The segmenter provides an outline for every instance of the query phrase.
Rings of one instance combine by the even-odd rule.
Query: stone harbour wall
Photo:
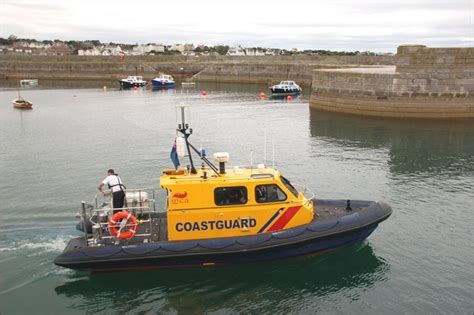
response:
[[[468,94],[474,94],[474,48],[428,48],[424,46],[399,46],[397,53],[397,70],[398,76],[394,82],[395,89],[406,92],[413,93],[428,93],[442,95],[446,93],[455,96],[464,96]]]
[[[22,79],[27,78],[50,79],[67,79],[71,80],[82,79],[105,80],[120,79],[130,75],[141,75],[148,80],[153,78],[160,72],[170,74],[179,79],[185,79],[195,81],[265,83],[272,84],[288,78],[295,80],[303,85],[310,86],[312,79],[312,70],[319,68],[338,68],[352,66],[356,67],[361,64],[374,65],[392,65],[396,62],[393,56],[198,56],[142,56],[126,57],[124,61],[115,56],[22,56],[0,55],[0,79]]]
[[[311,107],[330,111],[373,116],[424,118],[474,118],[474,48],[430,48],[419,45],[413,46],[400,46],[397,50],[396,67],[383,67],[367,69],[360,68],[356,69],[317,70],[313,71],[313,76],[310,103]]]

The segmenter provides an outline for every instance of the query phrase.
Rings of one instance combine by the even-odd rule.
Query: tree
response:
[[[220,55],[226,55],[229,49],[229,46],[227,45],[216,45],[218,46],[214,46],[212,50],[211,48],[211,51],[215,51],[216,52]]]

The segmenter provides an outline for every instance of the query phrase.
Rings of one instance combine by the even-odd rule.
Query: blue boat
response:
[[[175,86],[175,82],[172,76],[163,74],[158,77],[157,77],[152,80],[152,84],[154,89],[170,88],[174,88]]]

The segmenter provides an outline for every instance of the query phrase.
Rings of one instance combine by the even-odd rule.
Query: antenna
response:
[[[219,172],[216,166],[211,163],[204,155],[189,142],[188,137],[193,133],[193,129],[189,128],[189,124],[185,120],[185,108],[191,107],[182,103],[176,106],[181,111],[181,115],[182,123],[178,125],[177,131],[181,133],[184,137],[189,158],[191,166],[191,174],[197,174],[196,168],[194,166],[193,160],[192,158],[191,149],[219,176]]]
[[[251,150],[250,153],[250,166],[251,172],[252,174],[253,166],[253,150]]]
[[[275,148],[274,137],[272,134],[272,160],[273,160],[272,164],[272,168],[275,169]]]
[[[190,144],[188,140],[188,138],[192,133],[192,128],[189,128],[189,125],[186,123],[185,118],[185,108],[190,106],[183,103],[181,103],[175,107],[181,111],[181,120],[182,120],[181,124],[178,124],[178,128],[177,130],[182,133],[184,137],[191,166],[191,174],[196,174],[197,172],[194,166],[192,155],[190,149]]]
[[[266,165],[267,151],[267,136],[266,127],[264,130],[264,165]]]

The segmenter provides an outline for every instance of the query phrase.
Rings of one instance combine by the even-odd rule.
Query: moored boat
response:
[[[172,155],[176,169],[163,171],[159,185],[167,195],[165,212],[156,212],[155,189],[127,190],[124,208],[112,209],[109,203],[101,204],[97,199],[89,206],[84,203],[79,228],[84,232],[84,236],[72,239],[62,253],[55,260],[55,264],[68,268],[95,271],[114,271],[134,269],[190,267],[222,265],[271,260],[317,254],[365,240],[392,212],[390,206],[383,202],[346,200],[317,200],[309,189],[291,184],[278,170],[262,165],[255,167],[228,167],[229,154],[220,152],[213,154],[218,166],[207,158],[205,151],[196,149],[189,141],[192,130],[184,120],[184,107],[180,107],[182,121],[177,130],[183,137],[178,137]],[[180,169],[178,157],[189,157],[189,167]],[[193,155],[201,160],[202,166],[198,169],[194,166]]]
[[[182,82],[181,84],[183,88],[186,87],[193,87],[195,86],[195,82]]]
[[[274,97],[279,97],[292,96],[299,95],[302,91],[301,87],[298,85],[293,81],[281,81],[279,84],[271,86],[270,89],[271,95]]]
[[[23,86],[34,86],[38,85],[38,79],[22,79],[24,80],[20,80],[20,85]]]
[[[172,76],[163,74],[158,77],[157,77],[152,80],[152,84],[154,89],[169,88],[174,88],[175,86],[175,82]]]
[[[123,79],[119,80],[119,85],[120,83],[121,88],[125,89],[137,87],[142,87],[146,86],[147,82],[148,81],[143,80],[143,77],[141,76],[129,76],[125,79]]]
[[[25,100],[21,98],[16,99],[12,100],[12,103],[15,108],[24,109],[32,109],[33,103],[29,101]]]

